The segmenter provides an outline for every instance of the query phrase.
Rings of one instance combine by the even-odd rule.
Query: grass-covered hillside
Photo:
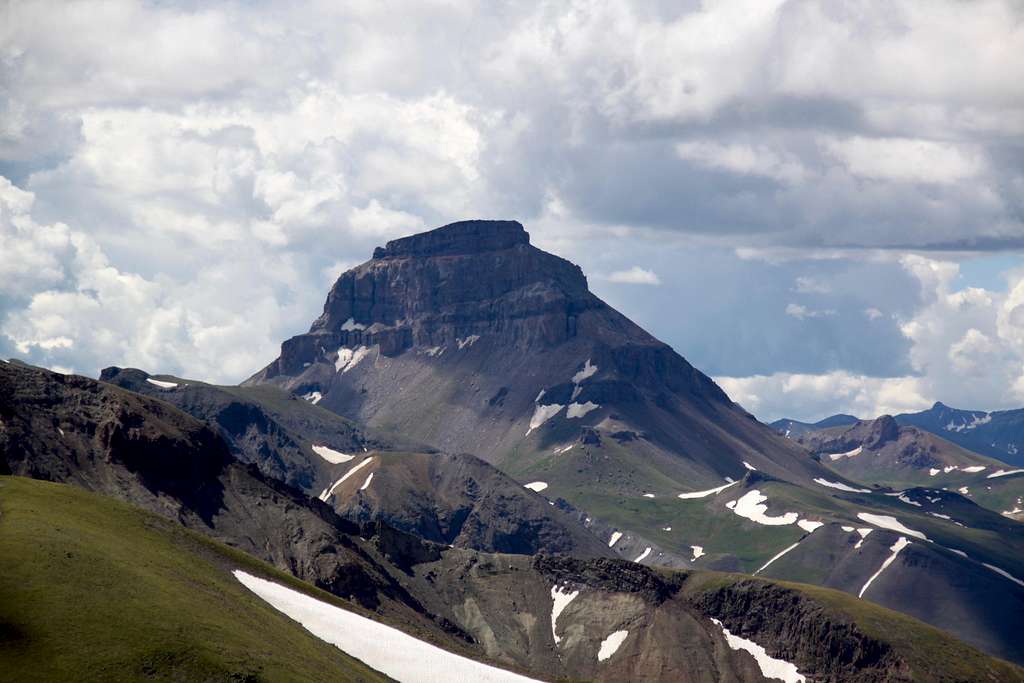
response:
[[[388,679],[316,638],[243,587],[229,572],[240,567],[297,587],[309,587],[240,552],[218,544],[162,518],[113,500],[68,486],[16,477],[0,477],[0,681],[376,681]]]

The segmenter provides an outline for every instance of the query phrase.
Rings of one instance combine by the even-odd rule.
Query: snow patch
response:
[[[977,473],[982,471],[986,469],[986,466],[975,465],[977,466],[972,466],[966,467],[962,469],[963,472],[972,473]]]
[[[1024,473],[1024,469],[1003,470],[1001,469],[989,475],[985,478],[989,479],[1001,477],[1019,473]]]
[[[633,560],[636,564],[640,562],[650,555],[651,551],[651,547],[646,547],[644,551],[635,559]]]
[[[322,393],[318,391],[314,391],[301,396],[302,399],[307,401],[315,405],[319,403],[322,399]]]
[[[440,683],[453,680],[478,681],[482,683],[527,683],[535,680],[457,655],[415,638],[397,629],[308,596],[290,588],[254,576],[236,569],[233,574],[239,582],[274,608],[299,623],[316,637],[337,647],[347,654],[394,679],[409,683]]]
[[[980,416],[976,414],[971,414],[971,421],[967,422],[965,418],[963,422],[958,425],[951,421],[943,428],[947,431],[954,431],[959,432],[972,430],[979,426],[991,422],[992,418],[990,414],[985,413]]]
[[[922,507],[920,503],[911,499],[903,493],[899,493],[898,499],[900,501],[913,506]]]
[[[719,493],[739,482],[731,482],[731,483],[718,487],[702,491],[684,493],[678,494],[677,498],[684,499],[693,499],[706,497],[710,495]]]
[[[729,647],[735,651],[743,650],[752,655],[757,663],[763,676],[768,679],[780,679],[786,683],[802,683],[806,682],[806,677],[798,672],[796,665],[770,656],[763,647],[750,640],[733,635],[719,620],[712,618],[712,622],[722,629]]]
[[[597,657],[599,661],[604,661],[610,658],[620,647],[628,635],[628,630],[621,630],[612,633],[606,638],[601,643]]]
[[[664,527],[660,530],[667,532],[671,532],[672,528],[671,526],[666,526],[668,527]]]
[[[861,536],[860,540],[855,544],[854,549],[858,549],[862,546],[864,541],[869,534],[874,530],[870,528],[859,528],[855,531]]]
[[[356,456],[343,453],[324,445],[313,445],[312,450],[318,455],[331,464],[338,464],[350,461]]]
[[[336,488],[359,470],[370,463],[373,459],[372,456],[365,459],[351,468],[328,489],[326,489],[320,494],[319,499],[326,502],[328,499],[334,492]]]
[[[647,493],[643,494],[643,497],[648,498],[653,498],[657,497],[654,495],[656,494]]]
[[[698,545],[691,546],[693,554],[691,561],[695,561],[706,554],[703,547]]]
[[[969,494],[969,489],[967,486],[963,486],[958,489],[959,493],[965,496]]]
[[[590,412],[599,408],[599,405],[589,401],[582,404],[577,403],[573,403],[568,406],[567,413],[567,418],[581,418]]]
[[[935,476],[942,470],[934,468],[930,468],[929,471],[929,476]]]
[[[922,540],[928,540],[925,534],[908,528],[891,516],[881,515],[862,512],[857,514],[858,518],[877,527],[886,529],[918,538]]]
[[[906,537],[900,536],[896,542],[890,547],[891,555],[885,560],[881,566],[868,580],[861,589],[858,595],[859,598],[862,598],[864,594],[873,581],[879,576],[889,567],[903,549],[910,544]]]
[[[797,523],[798,526],[809,533],[813,533],[817,528],[824,526],[824,523],[819,521],[799,520]]]
[[[584,364],[584,368],[573,375],[572,382],[578,385],[595,374],[599,370],[597,366],[591,364],[591,360],[588,358]]]
[[[561,589],[554,585],[551,590],[551,595],[553,602],[551,617],[551,625],[553,637],[556,646],[561,642],[561,638],[557,634],[556,629],[557,621],[560,615],[564,610],[579,594],[579,590],[572,591],[568,586]]]
[[[774,556],[770,559],[764,565],[754,572],[754,576],[758,574],[769,566],[775,561],[781,557],[788,553],[794,549],[799,545],[799,541],[786,548]]]
[[[614,531],[611,535],[608,545],[609,547],[613,547],[617,541],[621,538],[623,534],[618,531]]]
[[[767,507],[764,503],[768,498],[755,489],[748,492],[737,501],[733,509],[736,514],[759,524],[771,526],[790,525],[797,521],[799,515],[795,512],[787,512],[780,516],[770,516],[766,515]]]
[[[742,463],[746,469],[747,469],[751,471],[757,471],[757,468],[756,468],[746,461],[743,461]]]
[[[146,382],[162,389],[172,389],[177,387],[179,385],[177,383],[165,381],[157,380],[151,378],[147,378]]]
[[[934,512],[928,512],[927,514],[934,517],[949,520],[952,518],[948,515]]]
[[[968,557],[966,553],[960,550],[949,548],[945,548],[948,550],[953,553],[957,554],[965,559],[969,558]]]
[[[540,405],[536,405],[534,413],[531,419],[528,431],[526,433],[527,436],[534,430],[538,428],[564,408],[562,404],[556,404]]]
[[[362,485],[359,490],[361,491],[366,490],[369,486],[372,480],[375,473],[371,472],[365,481]]]
[[[854,527],[850,526],[842,526],[841,529],[846,532],[851,533],[854,531]]]
[[[1023,587],[1024,587],[1024,581],[1017,578],[1006,571],[1000,568],[987,563],[982,562],[983,566]]]
[[[339,328],[343,331],[360,331],[365,330],[367,326],[360,323],[356,323],[353,317],[351,317]]]
[[[431,357],[436,357],[444,353],[446,346],[435,346],[423,349],[422,353],[427,355]]]
[[[336,372],[345,373],[352,369],[368,355],[371,350],[365,346],[360,346],[355,349],[342,347],[337,350],[337,358],[335,362]]]
[[[467,347],[470,347],[481,338],[479,337],[481,336],[473,334],[463,339],[455,339],[459,350],[461,350]]]
[[[870,493],[871,491],[867,489],[863,489],[855,488],[839,482],[834,482],[821,478],[815,478],[814,482],[822,486],[833,488],[844,491],[859,493]]]
[[[854,457],[860,454],[863,450],[863,446],[859,446],[854,449],[846,452],[840,453],[828,454],[828,456],[832,461],[836,461],[841,459],[845,457],[846,458]]]
[[[548,488],[548,483],[541,481],[536,481],[524,485],[525,488],[529,489],[538,493]]]
[[[564,454],[570,450],[575,447],[576,443],[574,442],[570,444],[556,449],[552,452],[556,455]]]

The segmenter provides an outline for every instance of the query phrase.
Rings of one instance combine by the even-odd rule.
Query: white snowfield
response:
[[[162,389],[172,389],[177,387],[179,385],[177,383],[147,378],[146,382],[158,387]]]
[[[918,538],[922,540],[928,540],[924,533],[910,529],[891,516],[862,512],[857,514],[858,518],[877,527],[886,529]]]
[[[371,483],[375,473],[371,472],[360,488],[359,491],[363,491],[367,489]]]
[[[561,589],[554,585],[551,590],[551,595],[553,602],[551,617],[551,625],[554,641],[556,645],[560,644],[561,640],[556,631],[557,621],[560,615],[569,604],[580,594],[579,590],[572,591],[568,586]]]
[[[370,463],[373,459],[372,455],[359,463],[352,467],[328,489],[326,489],[320,494],[319,499],[326,502],[328,499],[334,492],[336,488],[359,470]]]
[[[610,658],[620,647],[628,635],[627,629],[614,632],[602,641],[598,654],[598,661],[604,661]]]
[[[336,371],[344,374],[353,368],[360,362],[370,353],[370,349],[365,346],[360,346],[354,349],[342,347],[337,350],[337,358],[335,362]]]
[[[770,559],[762,566],[754,572],[754,576],[758,574],[770,566],[774,562],[797,547],[800,543],[798,542],[791,545],[778,553]]]
[[[934,468],[930,468],[929,471],[929,476],[935,477],[941,470]]]
[[[572,382],[577,385],[581,383],[592,376],[597,372],[598,368],[597,366],[591,364],[591,359],[588,358],[584,364],[584,368],[573,375]]]
[[[718,487],[702,491],[684,493],[678,494],[677,498],[684,499],[693,499],[706,497],[710,495],[717,494],[726,489],[734,485],[739,482],[733,482]]]
[[[695,561],[706,554],[702,546],[697,545],[693,545],[691,548],[693,552],[693,556],[690,562]]]
[[[963,468],[963,472],[973,473],[977,473],[982,471],[986,469],[986,466],[976,465],[978,466],[971,466]]]
[[[558,455],[563,454],[574,448],[576,444],[576,441],[568,445],[554,449],[553,454]]]
[[[609,541],[608,546],[610,547],[614,546],[617,541],[620,540],[623,535],[620,531],[613,532]]]
[[[795,523],[799,516],[797,512],[788,512],[778,516],[767,516],[766,496],[762,495],[759,490],[754,489],[749,491],[738,500],[732,508],[734,513],[762,525],[773,526],[789,525]]]
[[[1003,470],[1001,469],[989,475],[985,478],[989,479],[1001,477],[1019,473],[1024,473],[1024,469]]]
[[[302,395],[301,398],[315,405],[319,403],[322,398],[322,393],[318,391],[315,391]]]
[[[921,507],[921,503],[915,501],[911,499],[903,492],[898,495],[898,500],[907,504],[919,507]]]
[[[860,454],[863,450],[863,446],[859,446],[854,449],[850,451],[839,453],[829,454],[829,458],[834,461],[844,458],[854,457]]]
[[[771,657],[763,647],[750,640],[733,635],[719,620],[712,618],[712,622],[722,630],[728,645],[734,651],[744,650],[753,656],[759,667],[763,676],[768,679],[780,679],[786,683],[802,683],[806,682],[806,677],[799,673],[795,665],[784,660]]]
[[[343,453],[324,445],[313,445],[312,449],[315,453],[328,462],[334,464],[339,464],[352,460],[355,456]]]
[[[985,567],[998,574],[1023,587],[1024,587],[1024,581],[1021,580],[1012,575],[1008,572],[1000,568],[987,563],[982,563]]]
[[[365,330],[367,326],[363,324],[355,322],[354,318],[350,317],[341,327],[341,331],[360,331]]]
[[[567,411],[567,418],[583,418],[590,412],[599,408],[599,405],[589,401],[582,404],[574,402],[569,405]]]
[[[481,336],[473,334],[463,339],[456,339],[457,344],[459,351],[467,347],[470,347],[481,338],[479,337]]]
[[[316,637],[337,647],[348,655],[402,683],[446,683],[450,681],[476,681],[482,683],[527,683],[536,680],[460,656],[415,638],[401,631],[270,581],[256,577],[236,569],[233,574],[243,585],[276,609],[297,622]]]
[[[860,535],[860,538],[856,544],[855,543],[854,549],[858,549],[862,547],[863,543],[866,538],[873,530],[872,528],[859,528],[855,531]]]
[[[875,579],[883,573],[892,563],[903,549],[911,543],[906,537],[900,536],[896,542],[890,547],[891,555],[886,559],[878,570],[868,579],[859,592],[858,597],[862,598],[864,594]]]
[[[871,493],[870,489],[865,489],[855,488],[840,482],[834,482],[821,478],[815,478],[814,482],[822,486],[833,488],[844,491],[858,493]]]
[[[655,494],[649,493],[645,493],[644,495],[643,493],[643,497],[648,498],[654,498],[656,497]]]
[[[531,490],[539,493],[544,490],[548,487],[548,483],[541,481],[536,481],[524,485],[524,487]]]
[[[635,559],[633,560],[635,563],[639,563],[650,555],[652,548],[647,546],[644,551]]]
[[[742,463],[746,469],[750,470],[751,471],[757,471],[757,468],[753,466],[749,463],[747,461],[743,461]]]
[[[817,521],[813,521],[802,519],[797,522],[797,524],[800,528],[809,533],[813,533],[817,529],[824,526],[824,522]]]
[[[534,414],[531,418],[528,431],[526,433],[527,436],[534,430],[538,428],[564,408],[564,405],[558,404],[539,405],[539,404],[535,406]]]

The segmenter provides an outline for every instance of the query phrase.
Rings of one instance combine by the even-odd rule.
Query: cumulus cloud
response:
[[[645,269],[638,266],[634,266],[626,270],[614,271],[607,276],[608,281],[615,283],[623,284],[660,285],[660,280],[656,273],[651,270]]]
[[[1024,290],[959,287],[956,262],[908,256],[924,247],[979,250],[1024,247],[1020,137],[1024,131],[1024,41],[1021,8],[1013,2],[864,2],[854,11],[825,0],[736,0],[688,5],[591,1],[474,7],[460,3],[233,3],[218,5],[132,2],[60,4],[29,0],[7,8],[0,41],[0,351],[90,374],[112,362],[235,382],[273,357],[279,341],[306,328],[336,275],[388,239],[470,216],[522,219],[539,245],[572,255],[592,274],[595,288],[715,375],[744,378],[794,376],[906,380],[907,391],[975,399],[969,386],[985,387],[998,403],[1024,393],[1019,364]],[[828,393],[811,381],[783,394],[791,399]],[[765,407],[770,385],[751,383]]]
[[[902,258],[902,267],[919,282],[922,304],[911,316],[900,321],[901,332],[910,343],[909,356],[912,372],[905,375],[876,377],[839,370],[820,374],[778,373],[740,377],[721,376],[717,379],[733,398],[764,419],[787,417],[815,420],[832,412],[852,412],[862,417],[924,409],[937,399],[971,409],[1001,409],[1019,407],[1024,396],[1024,270],[1009,274],[1008,288],[1003,292],[976,287],[957,287],[960,271],[958,264],[912,254]]]

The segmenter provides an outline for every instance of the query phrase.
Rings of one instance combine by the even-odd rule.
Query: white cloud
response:
[[[321,308],[327,282],[384,240],[465,217],[520,218],[538,245],[575,255],[604,273],[629,263],[648,264],[610,273],[606,281],[653,284],[673,276],[643,250],[700,249],[709,242],[773,262],[813,258],[841,269],[850,259],[871,259],[913,272],[930,296],[915,316],[888,302],[874,332],[899,317],[921,375],[970,369],[986,389],[1021,355],[1024,294],[958,290],[948,278],[951,265],[930,261],[896,263],[893,251],[849,249],[988,238],[1020,239],[1021,164],[1005,141],[1020,135],[1024,96],[1020,11],[1012,2],[864,2],[853,12],[823,0],[794,3],[735,0],[672,8],[625,2],[528,3],[497,8],[456,3],[242,3],[194,7],[126,1],[115,3],[15,2],[0,27],[0,165],[3,214],[0,218],[0,345],[22,344],[31,359],[90,372],[114,362],[234,381],[273,357],[280,340],[304,329]],[[787,311],[821,324],[852,318],[842,301],[807,299]],[[796,294],[826,295],[834,277],[796,279]],[[623,300],[653,294],[621,286]]]
[[[623,284],[660,285],[660,280],[655,272],[645,269],[638,266],[634,266],[626,270],[614,271],[607,276],[607,280],[611,282]]]
[[[818,310],[814,310],[802,305],[794,303],[789,303],[785,308],[786,315],[801,320],[812,318],[821,318],[836,315],[836,311],[830,309]]]
[[[911,341],[910,360],[914,374],[894,377],[870,377],[841,370],[820,374],[779,373],[746,377],[718,377],[719,382],[733,398],[763,419],[772,420],[781,417],[816,419],[835,412],[851,412],[863,418],[928,408],[936,399],[970,409],[1001,409],[1019,407],[1024,395],[1024,272],[1011,273],[1008,291],[1002,292],[973,287],[955,288],[960,272],[956,263],[909,254],[902,259],[903,267],[916,278],[922,289],[922,305],[909,318],[901,321],[901,332]],[[803,307],[791,304],[786,313],[802,319],[813,314]],[[868,308],[868,317],[880,317],[882,312]]]
[[[959,145],[916,139],[874,139],[862,137],[853,137],[846,139],[833,139],[824,141],[825,148],[839,160],[855,176],[877,180],[934,183],[952,183],[965,181],[983,170],[979,153],[974,150],[963,150]]]
[[[806,294],[822,294],[831,292],[831,288],[828,284],[814,278],[806,276],[798,276],[795,280],[793,291]]]

